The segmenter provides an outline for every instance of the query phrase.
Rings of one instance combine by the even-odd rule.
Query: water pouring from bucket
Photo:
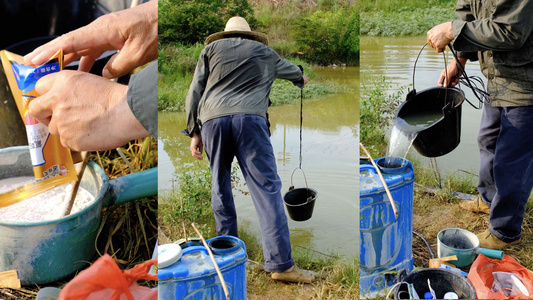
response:
[[[396,156],[405,157],[412,144],[417,151],[422,155],[428,157],[436,157],[444,155],[452,151],[459,145],[461,129],[461,105],[465,99],[464,92],[458,88],[446,87],[436,87],[430,88],[417,92],[415,88],[415,77],[416,65],[422,51],[426,45],[424,45],[420,51],[415,61],[413,71],[413,90],[408,93],[406,97],[406,101],[400,106],[396,114],[394,127],[387,156]],[[446,58],[444,55],[444,64],[446,69]]]

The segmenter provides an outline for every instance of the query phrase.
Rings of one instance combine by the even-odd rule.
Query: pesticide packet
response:
[[[62,146],[59,137],[50,134],[47,126],[39,122],[30,115],[28,111],[30,102],[39,96],[35,90],[35,85],[40,78],[46,75],[60,71],[63,67],[63,54],[61,48],[49,61],[39,66],[33,66],[23,65],[23,57],[4,50],[0,51],[0,58],[14,98],[21,116],[25,124],[35,179],[35,183],[27,184],[22,187],[0,195],[0,207],[6,206],[36,195],[58,186],[77,180],[77,176],[70,150]]]

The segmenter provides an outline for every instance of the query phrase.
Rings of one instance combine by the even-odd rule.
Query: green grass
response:
[[[453,8],[457,1],[453,0],[401,0],[403,1],[395,0],[360,0],[359,3],[360,12],[364,13],[369,12],[378,11],[391,12],[403,10],[414,10],[422,8],[439,7],[447,7],[451,6]]]
[[[396,93],[388,93],[386,92],[393,84],[382,75],[378,77],[370,77],[370,70],[362,73],[360,89],[360,141],[366,148],[374,158],[386,155],[387,142],[385,140],[385,130],[391,123],[394,117],[396,111],[402,101],[401,97],[407,87],[398,87]]]
[[[374,1],[366,0],[361,2],[361,22],[360,35],[383,36],[414,35],[421,35],[426,33],[429,29],[438,24],[456,19],[454,7],[456,1],[444,0],[434,0],[430,1],[414,0],[410,0],[402,1],[400,6],[397,0]]]
[[[160,244],[172,242],[185,237],[197,236],[190,224],[194,223],[204,237],[209,237],[216,236],[214,216],[211,207],[211,172],[206,162],[199,162],[191,166],[185,168],[177,177],[177,185],[175,189],[160,195],[158,220]]]

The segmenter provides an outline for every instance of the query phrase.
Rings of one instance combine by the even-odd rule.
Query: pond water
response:
[[[390,92],[394,92],[400,87],[405,87],[413,83],[413,67],[417,56],[426,41],[426,36],[406,37],[375,37],[361,36],[361,72],[370,72],[371,77],[383,74],[391,83]],[[439,170],[449,173],[459,169],[465,170],[477,174],[479,167],[479,154],[476,141],[481,117],[481,111],[474,108],[465,102],[462,107],[461,142],[454,151],[437,159]],[[419,92],[427,88],[436,87],[438,78],[444,66],[443,53],[439,54],[433,49],[427,46],[422,52],[416,66],[415,81],[415,88]],[[477,62],[467,62],[466,71],[469,76],[475,75],[485,79],[481,73]],[[472,93],[469,88],[463,86],[462,89],[465,93],[467,99],[476,104],[477,100]],[[423,162],[429,164],[429,159],[416,155]],[[448,64],[451,60],[451,53],[447,53]],[[417,150],[410,150],[410,154],[414,154]],[[405,90],[402,100],[404,100],[407,89]]]
[[[303,118],[302,168],[305,173],[309,187],[317,190],[318,194],[312,218],[303,222],[289,221],[292,242],[294,247],[302,247],[323,253],[354,257],[358,255],[359,245],[358,219],[359,215],[358,186],[358,134],[359,114],[359,68],[324,68],[317,69],[318,74],[325,80],[347,85],[353,87],[353,92],[322,97],[312,101],[304,101]],[[269,108],[272,135],[271,139],[277,161],[278,173],[282,181],[282,195],[286,193],[291,183],[291,174],[299,165],[299,122],[300,104]],[[194,163],[189,151],[190,139],[178,133],[185,127],[185,113],[170,113],[160,112],[159,117],[159,192],[172,189],[174,174],[178,174],[184,165]],[[240,224],[247,227],[259,237],[259,227],[255,210],[250,196],[234,190],[235,201]],[[293,182],[295,187],[306,187],[302,173],[298,170],[294,173]],[[246,191],[246,186],[239,188]]]

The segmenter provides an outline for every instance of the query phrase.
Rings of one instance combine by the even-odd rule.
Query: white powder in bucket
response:
[[[60,219],[66,207],[69,200],[73,185],[69,183],[52,189],[25,200],[6,207],[0,207],[0,221],[13,222],[37,222]],[[95,200],[94,196],[84,189],[79,187],[77,194],[71,213],[72,214],[82,210],[91,204]],[[33,177],[18,177],[0,180],[0,193],[7,192],[15,188],[34,181]]]

